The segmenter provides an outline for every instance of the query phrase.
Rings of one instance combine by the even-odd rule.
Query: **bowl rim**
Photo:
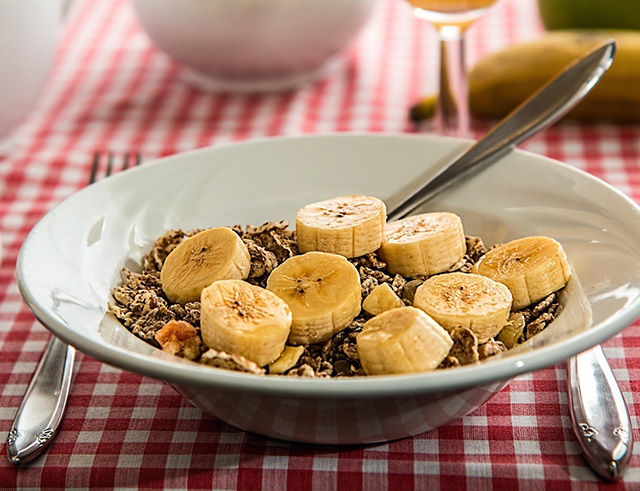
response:
[[[16,276],[19,290],[26,304],[38,321],[54,335],[92,357],[111,365],[177,385],[200,386],[228,391],[323,399],[332,398],[346,399],[408,395],[456,390],[493,383],[560,363],[603,342],[623,330],[640,316],[640,297],[601,322],[573,336],[570,343],[554,343],[519,355],[453,369],[415,374],[349,378],[322,378],[318,379],[256,375],[206,367],[191,362],[173,363],[104,342],[100,343],[80,335],[72,329],[67,327],[38,303],[23,276],[24,265],[37,232],[56,212],[61,205],[91,190],[87,187],[73,193],[43,216],[29,233],[19,252],[16,265]],[[242,142],[229,142],[196,149],[153,160],[140,167],[102,179],[94,185],[129,178],[136,173],[145,172],[157,165],[169,165],[172,160],[227,147],[261,145],[269,142],[308,139],[400,139],[426,141],[446,141],[471,144],[474,140],[420,134],[358,133],[325,133],[325,134],[264,137]],[[515,153],[537,160],[539,164],[573,174],[605,188],[623,200],[640,215],[640,206],[619,190],[602,180],[566,163],[516,148]]]

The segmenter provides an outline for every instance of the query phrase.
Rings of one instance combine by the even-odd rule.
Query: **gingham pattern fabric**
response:
[[[87,183],[92,152],[141,153],[145,160],[207,145],[273,135],[336,131],[389,132],[413,131],[406,118],[407,107],[434,84],[436,41],[433,29],[413,19],[409,7],[400,0],[384,0],[359,39],[330,76],[302,90],[274,95],[207,95],[181,83],[182,69],[152,46],[136,22],[131,6],[126,0],[91,0],[76,3],[64,25],[56,67],[36,107],[0,156],[0,223],[4,254],[0,268],[0,441],[5,441],[13,417],[49,336],[34,320],[22,302],[13,276],[18,249],[35,222],[61,200]],[[64,424],[46,455],[19,470],[0,457],[0,489],[114,488],[319,490],[392,489],[551,489],[640,488],[640,460],[635,457],[623,483],[609,486],[598,481],[586,466],[573,439],[568,418],[564,367],[551,368],[517,378],[491,401],[467,417],[431,432],[389,444],[342,448],[291,444],[242,432],[196,410],[163,383],[116,369],[79,354]],[[592,126],[564,123],[524,145],[527,149],[565,161],[603,178],[635,199],[640,198],[640,128],[608,125]],[[469,32],[469,61],[513,42],[534,37],[541,32],[534,0],[503,0]],[[635,395],[640,388],[640,329],[636,324],[606,344],[606,352],[631,410],[634,427],[640,404]]]

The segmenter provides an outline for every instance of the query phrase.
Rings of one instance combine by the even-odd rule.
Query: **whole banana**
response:
[[[587,121],[606,120],[622,123],[639,123],[640,117],[640,31],[624,30],[576,30],[550,32],[535,40],[511,46],[501,51],[491,54],[478,62],[471,71],[469,77],[470,103],[471,114],[478,117],[497,118],[504,117],[568,65],[597,44],[609,38],[617,40],[617,55],[612,67],[603,77],[601,81],[569,115],[569,117]],[[425,98],[411,109],[411,118],[419,122],[430,118],[435,110],[435,96]]]

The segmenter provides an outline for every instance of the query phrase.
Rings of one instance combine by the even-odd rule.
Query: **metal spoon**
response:
[[[466,179],[497,161],[530,137],[553,124],[575,106],[593,88],[610,66],[615,54],[615,40],[609,40],[579,59],[518,107],[485,136],[452,162],[446,165],[432,178],[401,198],[388,214],[388,220],[398,219],[408,215],[421,205],[455,183]],[[619,480],[631,455],[633,443],[629,414],[620,390],[601,348],[597,347],[569,359],[567,382],[570,415],[578,443],[587,461],[596,473],[606,480]]]

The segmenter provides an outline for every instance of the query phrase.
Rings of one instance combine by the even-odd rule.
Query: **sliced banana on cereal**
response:
[[[373,252],[379,248],[382,243],[386,219],[386,205],[378,198],[359,195],[339,197],[307,205],[299,210],[296,217],[296,230],[299,252],[319,251],[338,254],[348,258],[357,257]]]
[[[269,365],[269,374],[276,375],[284,374],[288,370],[292,368],[297,364],[305,349],[303,346],[285,346],[284,350],[279,358]]]
[[[519,310],[543,299],[549,295],[565,286],[572,273],[565,253],[560,243],[548,237],[536,236],[518,239],[507,243],[490,250],[474,265],[473,272],[488,277],[505,285],[509,288],[513,297],[513,310]]]
[[[286,301],[293,314],[293,320],[289,342],[295,345],[310,344],[324,341],[343,329],[358,315],[361,309],[361,290],[360,277],[355,267],[346,259],[339,255],[320,252],[310,252],[288,259],[273,271],[267,280],[267,289]]]
[[[218,227],[205,230],[184,240],[167,256],[161,271],[161,281],[164,292],[170,301],[183,304],[189,302],[200,300],[202,290],[217,280],[238,279],[245,279],[249,276],[251,258],[247,247],[237,234],[227,227]]]
[[[461,219],[457,215],[447,212],[433,212],[413,216],[386,223],[385,239],[381,247],[381,258],[386,262],[389,273],[394,274],[400,274],[407,277],[429,276],[447,271],[455,264],[462,259],[466,251],[466,243]]]
[[[204,343],[210,348],[245,357],[262,367],[278,359],[282,353],[289,335],[292,318],[291,311],[285,302],[271,292],[241,280],[221,280],[213,283],[202,291],[201,300],[201,333]]]
[[[395,308],[404,307],[405,305],[403,301],[396,295],[388,283],[384,283],[377,285],[365,299],[362,306],[366,312],[374,316]]]
[[[357,350],[363,369],[367,375],[380,375],[424,372],[434,370],[447,356],[453,344],[450,334],[434,320],[422,311],[412,307],[404,307],[387,311],[371,319],[364,324],[363,331],[356,336]]]
[[[424,311],[450,332],[458,327],[468,327],[477,337],[479,343],[484,343],[498,334],[507,322],[511,310],[512,296],[508,288],[502,284],[481,275],[461,273],[448,273],[434,276],[425,281],[416,291],[414,299],[414,306]]]

